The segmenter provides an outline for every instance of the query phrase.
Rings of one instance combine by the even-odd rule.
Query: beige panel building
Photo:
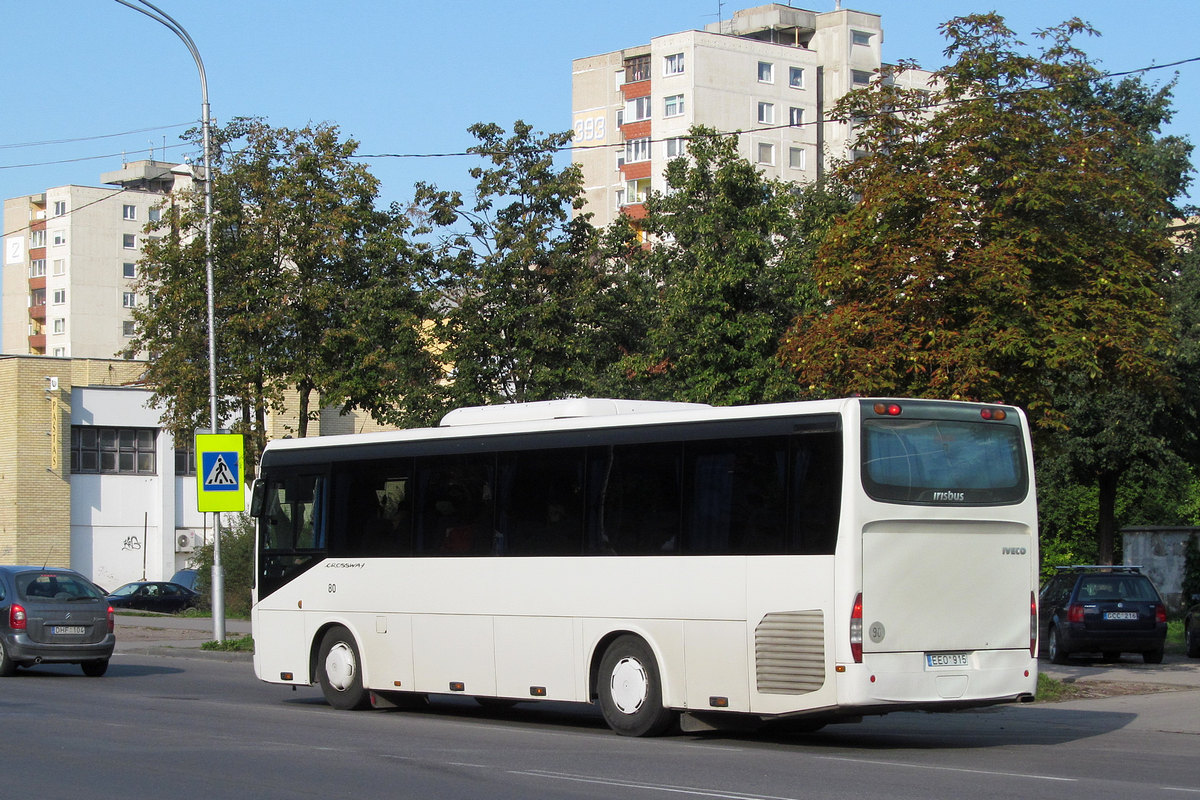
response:
[[[69,185],[52,188],[40,193],[5,200],[4,213],[2,304],[0,311],[0,349],[5,354],[26,354],[81,358],[113,358],[135,333],[130,310],[139,302],[133,287],[146,224],[156,219],[169,192],[193,185],[190,166],[139,160],[100,177],[110,188]]]
[[[637,220],[648,191],[665,189],[662,176],[668,161],[687,151],[685,137],[692,125],[739,133],[739,152],[771,178],[793,181],[815,181],[833,160],[849,157],[850,125],[827,119],[832,104],[845,93],[877,79],[882,63],[883,32],[880,15],[849,10],[813,12],[776,3],[735,12],[732,18],[704,28],[654,37],[649,43],[573,61],[573,96],[574,160],[583,167],[586,207],[596,225],[607,225],[622,212]],[[928,82],[929,73],[914,73],[905,77],[919,89]]]

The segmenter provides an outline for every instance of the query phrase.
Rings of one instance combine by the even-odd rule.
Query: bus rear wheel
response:
[[[338,626],[327,631],[323,638],[319,651],[317,669],[319,682],[327,702],[335,708],[342,710],[354,710],[367,708],[370,704],[369,694],[363,687],[360,655],[353,637],[346,628]]]
[[[675,720],[675,713],[663,706],[660,672],[652,651],[646,642],[637,636],[625,635],[615,640],[606,651],[600,663],[598,693],[602,713],[607,724],[618,734],[630,736],[653,736],[665,732]]]

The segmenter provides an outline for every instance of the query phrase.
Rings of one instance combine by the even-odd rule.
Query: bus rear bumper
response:
[[[1027,649],[971,651],[966,653],[965,665],[943,666],[928,658],[926,653],[868,653],[861,664],[846,665],[846,671],[839,678],[838,703],[843,708],[875,709],[894,705],[925,710],[950,710],[1029,700],[1034,697],[1037,685],[1037,663]],[[865,713],[880,713],[874,709]]]

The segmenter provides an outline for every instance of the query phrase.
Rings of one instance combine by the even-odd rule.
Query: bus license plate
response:
[[[960,653],[926,653],[926,659],[927,667],[933,668],[940,667],[964,667],[968,666],[968,654],[964,652]]]
[[[1103,616],[1105,620],[1137,620],[1140,615],[1136,612],[1130,612],[1121,611],[1117,612],[1105,612]]]
[[[51,633],[57,635],[81,635],[86,632],[86,628],[83,626],[63,626],[52,626]]]

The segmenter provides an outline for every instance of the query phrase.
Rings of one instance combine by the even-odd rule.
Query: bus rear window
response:
[[[999,505],[1021,502],[1027,494],[1028,482],[1021,429],[1016,425],[949,420],[869,419],[863,421],[863,485],[872,498],[887,502],[927,505]]]

